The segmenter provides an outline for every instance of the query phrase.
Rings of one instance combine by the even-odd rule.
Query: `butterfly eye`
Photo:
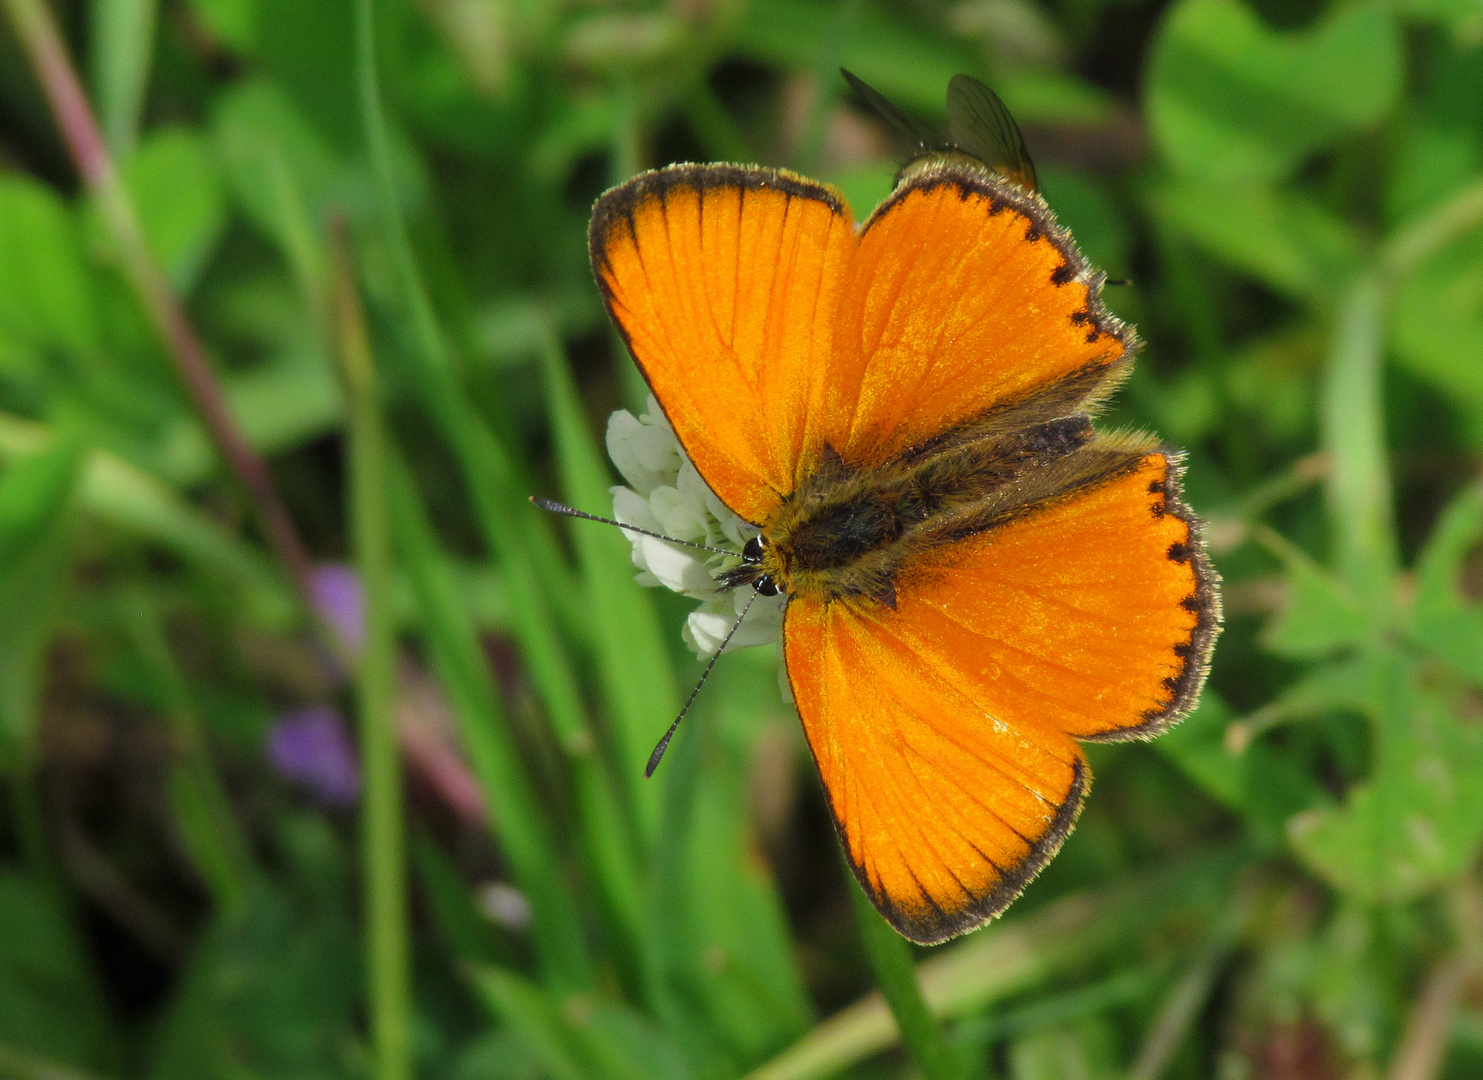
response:
[[[765,597],[772,597],[778,595],[780,591],[777,585],[770,576],[765,575],[754,581],[754,587],[758,595]]]
[[[763,554],[764,546],[761,536],[757,535],[747,540],[742,549],[742,559],[745,564],[754,564],[760,562]],[[773,595],[771,592],[763,595]]]

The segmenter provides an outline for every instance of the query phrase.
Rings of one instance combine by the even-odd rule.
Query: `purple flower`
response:
[[[276,720],[269,732],[266,750],[271,765],[281,775],[303,787],[322,803],[335,807],[349,806],[357,799],[360,790],[361,778],[357,757],[345,726],[336,710],[327,706],[315,705],[285,713]]]
[[[341,639],[351,654],[358,655],[364,646],[365,635],[363,594],[356,570],[347,565],[335,563],[323,563],[314,567],[311,574],[310,587],[314,604],[319,613]]]

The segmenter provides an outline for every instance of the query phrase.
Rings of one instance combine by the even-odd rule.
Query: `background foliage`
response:
[[[360,0],[98,0],[50,8],[85,85],[118,179],[69,152],[36,74],[49,72],[39,0],[9,0],[0,50],[0,774],[0,1074],[19,1077],[300,1078],[419,1075],[480,1080],[872,1076],[1338,1078],[1483,1076],[1483,547],[1483,13],[1474,0],[840,0]],[[911,985],[906,947],[855,910],[796,722],[780,699],[768,649],[727,656],[654,782],[641,765],[697,669],[678,639],[684,605],[635,586],[621,536],[542,520],[523,500],[535,491],[601,510],[611,480],[599,436],[612,409],[643,404],[637,377],[605,325],[585,261],[585,219],[597,193],[642,168],[683,159],[783,164],[840,184],[861,215],[888,190],[895,162],[887,139],[842,93],[841,64],[923,119],[940,121],[946,80],[964,70],[993,84],[1022,122],[1050,204],[1113,279],[1107,300],[1148,342],[1109,422],[1144,426],[1189,449],[1189,486],[1226,583],[1227,625],[1199,713],[1153,745],[1091,748],[1097,790],[1065,851],[998,924],[915,959],[932,1023]],[[315,567],[284,565],[251,495],[177,376],[182,344],[156,332],[172,294],[185,304],[228,412],[260,456]],[[905,1054],[871,980],[883,982],[920,1066]],[[345,751],[341,716],[361,718],[360,769]],[[329,625],[316,635],[299,596],[307,591]]]

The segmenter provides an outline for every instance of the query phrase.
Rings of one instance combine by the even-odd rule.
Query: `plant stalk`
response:
[[[374,1080],[408,1080],[412,1077],[410,984],[402,784],[395,723],[396,663],[391,597],[393,572],[388,497],[388,452],[380,412],[379,393],[359,298],[343,247],[336,247],[334,264],[333,301],[348,402],[354,548],[364,593],[365,642],[357,677],[364,776],[362,851],[366,898],[365,924]]]

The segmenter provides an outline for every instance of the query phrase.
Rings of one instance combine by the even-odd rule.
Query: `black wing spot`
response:
[[[1030,243],[1038,243],[1043,237],[1043,233],[1035,222],[1031,221],[1027,228],[1025,236],[1026,241]]]
[[[1185,542],[1177,542],[1170,545],[1167,555],[1170,560],[1176,562],[1187,562],[1191,556],[1189,545]]]
[[[1070,283],[1075,277],[1075,272],[1069,263],[1063,262],[1050,274],[1050,279],[1053,284],[1059,287]]]
[[[1092,329],[1086,336],[1085,341],[1088,343],[1095,343],[1101,335],[1097,329]]]
[[[1147,490],[1151,494],[1161,494],[1165,492],[1165,484],[1163,480],[1156,480],[1150,483]]]
[[[1092,315],[1087,309],[1083,308],[1071,314],[1070,321],[1076,325],[1084,325],[1092,322]]]

